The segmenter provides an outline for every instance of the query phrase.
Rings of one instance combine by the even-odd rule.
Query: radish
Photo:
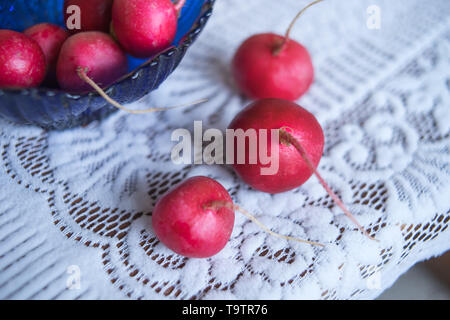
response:
[[[56,25],[48,23],[41,23],[33,26],[25,30],[24,34],[28,36],[37,42],[41,48],[45,56],[47,67],[47,73],[46,82],[51,85],[56,84],[56,66],[60,50],[64,42],[69,36],[67,32],[62,28]]]
[[[0,88],[24,88],[35,87],[41,84],[45,77],[46,73],[46,63],[44,54],[38,43],[24,34],[9,30],[0,30]]]
[[[70,37],[66,41],[62,46],[57,64],[57,79],[61,88],[68,91],[76,93],[85,92],[91,90],[91,86],[84,80],[79,77],[79,70],[81,69],[96,83],[102,86],[107,86],[111,84],[126,73],[128,69],[127,59],[125,54],[116,42],[107,34],[96,31],[91,31],[76,34]]]
[[[247,39],[238,49],[232,61],[232,73],[236,83],[239,88],[244,94],[253,99],[272,98],[276,98],[294,101],[298,99],[308,90],[312,83],[314,78],[314,68],[309,54],[306,48],[299,43],[289,38],[291,30],[297,20],[307,8],[324,0],[318,0],[313,2],[300,11],[294,19],[286,32],[285,36],[269,33],[257,34]]]
[[[251,104],[239,113],[230,124],[228,128],[233,130],[242,129],[245,131],[249,129],[255,129],[258,133],[260,129],[269,129],[267,141],[271,142],[271,136],[270,129],[280,129],[285,127],[289,128],[289,132],[300,141],[308,154],[314,167],[316,168],[323,154],[324,142],[324,135],[321,126],[313,115],[303,108],[292,102],[286,100],[274,99],[262,99]],[[262,165],[260,161],[255,164],[244,163],[239,165],[235,159],[233,166],[240,178],[255,189],[272,194],[284,192],[299,187],[309,179],[313,173],[297,151],[288,143],[282,141],[279,145],[279,155],[278,159],[279,167],[278,172],[274,175],[261,175],[261,168],[268,165]],[[246,144],[246,160],[249,156],[249,148]],[[235,157],[237,157],[238,150],[235,144]],[[271,150],[270,144],[267,149]]]
[[[264,128],[268,133],[267,141],[268,145],[267,150],[271,150],[271,130],[279,129],[278,161],[279,165],[278,172],[272,175],[261,175],[261,169],[268,166],[261,163],[259,156],[255,164],[238,164],[234,161],[233,167],[242,180],[255,189],[272,194],[288,191],[298,187],[304,183],[314,174],[333,200],[366,236],[373,239],[356,220],[339,198],[326,183],[316,169],[323,154],[324,142],[324,136],[323,131],[319,123],[313,115],[303,108],[291,101],[279,99],[261,99],[249,105],[236,116],[229,125],[229,129],[246,131],[252,129],[258,132]],[[237,157],[237,148],[240,147],[245,153],[245,159],[250,159],[250,148],[247,142],[244,147],[235,145],[235,157]],[[259,140],[256,145],[262,145]]]
[[[113,0],[64,0],[64,20],[69,30],[74,33],[89,31],[98,31],[109,32],[111,20]],[[70,21],[75,11],[70,10],[73,5],[79,6],[80,12],[80,29],[72,29],[70,25],[72,24]],[[73,18],[77,18],[75,14]]]
[[[225,207],[220,208],[216,210],[204,208],[212,201],[221,201],[232,202],[231,198],[227,191],[218,182],[206,177],[193,177],[176,186],[163,196],[157,203],[153,211],[152,218],[152,222],[153,228],[159,240],[165,244],[168,248],[177,253],[187,257],[204,258],[214,255],[224,248],[230,237],[233,229],[235,216],[233,211]]]
[[[174,252],[187,257],[198,258],[205,258],[213,256],[223,249],[230,238],[233,229],[235,217],[234,211],[240,211],[264,230],[270,234],[284,239],[297,241],[314,245],[323,246],[317,243],[280,235],[271,231],[260,222],[252,215],[245,210],[234,204],[229,194],[223,186],[211,178],[198,176],[187,179],[174,187],[159,199],[153,211],[152,218],[152,225],[158,239]]]
[[[119,42],[129,54],[138,58],[146,58],[154,55],[170,46],[174,40],[176,33],[178,16],[186,0],[179,0],[175,5],[169,0],[115,0],[113,5],[112,18],[112,29]]]

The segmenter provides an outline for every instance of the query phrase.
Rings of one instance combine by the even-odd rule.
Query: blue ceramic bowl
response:
[[[56,89],[40,88],[27,89],[6,89],[0,90],[0,116],[16,123],[36,125],[48,129],[62,129],[86,124],[94,120],[102,119],[111,113],[117,110],[96,93],[79,94],[75,95]],[[106,89],[107,94],[120,103],[124,104],[134,102],[155,89],[172,73],[181,61],[187,50],[197,37],[205,25],[212,12],[212,8],[215,0],[188,0],[180,16],[176,39],[172,47],[149,60],[143,60],[129,57],[130,72]],[[63,26],[63,0],[0,0],[0,29],[9,29],[20,31],[37,23],[46,22],[56,23]]]

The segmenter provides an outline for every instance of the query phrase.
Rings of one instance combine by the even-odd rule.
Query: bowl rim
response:
[[[144,62],[134,69],[121,77],[114,82],[107,86],[102,88],[107,93],[114,86],[116,86],[125,81],[137,75],[145,66],[158,64],[161,57],[168,58],[178,51],[188,47],[192,44],[204,25],[212,14],[213,7],[216,0],[204,0],[204,4],[202,5],[201,14],[196,20],[192,26],[189,32],[184,35],[178,45],[172,45]],[[69,99],[77,100],[84,97],[101,97],[96,91],[90,91],[82,93],[75,93],[57,88],[33,87],[31,88],[8,88],[0,89],[0,97],[5,94],[12,95],[18,95],[22,96],[31,95],[44,95],[51,96],[62,95]]]

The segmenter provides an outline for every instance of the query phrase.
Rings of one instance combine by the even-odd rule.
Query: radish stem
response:
[[[256,218],[256,217],[246,210],[237,205],[230,202],[224,201],[213,201],[203,207],[206,209],[214,209],[216,210],[223,207],[227,208],[234,211],[238,211],[256,224],[263,230],[271,235],[282,239],[295,241],[312,245],[316,246],[325,247],[324,245],[319,243],[300,239],[293,237],[279,234],[272,231]]]
[[[104,90],[97,85],[92,79],[88,77],[86,73],[88,70],[88,68],[77,67],[77,72],[80,78],[90,85],[94,90],[108,102],[115,107],[119,109],[127,112],[133,114],[142,114],[161,111],[165,111],[178,108],[196,105],[207,101],[207,99],[203,99],[187,104],[180,105],[176,106],[161,108],[151,108],[143,110],[131,110],[125,107],[114,100],[106,94]]]
[[[340,199],[331,189],[315,168],[305,150],[301,145],[296,138],[295,138],[283,128],[280,131],[280,139],[281,139],[293,145],[304,159],[306,163],[309,168],[314,174],[330,196],[337,205],[342,209],[345,214],[358,228],[365,236],[372,240],[378,241],[369,234],[359,223],[342,202]]]
[[[283,50],[289,40],[290,34],[295,24],[302,14],[310,7],[320,2],[325,1],[323,0],[316,0],[309,4],[300,11],[292,21],[289,26],[286,32],[283,42],[273,50],[273,55],[278,56]]]
[[[175,5],[176,12],[177,11],[180,15],[181,10],[184,6],[186,2],[186,0],[179,0]]]

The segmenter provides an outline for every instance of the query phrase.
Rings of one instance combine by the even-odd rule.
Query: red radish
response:
[[[186,0],[179,0],[175,5],[169,0],[115,0],[112,13],[112,27],[119,42],[130,55],[140,58],[147,58],[169,47],[174,40],[176,34],[178,15]]]
[[[41,84],[46,74],[46,64],[44,54],[39,46],[35,41],[24,34],[9,30],[0,30],[0,88],[24,88],[35,87]]]
[[[206,208],[212,201],[221,201],[232,202],[231,198],[226,189],[214,180],[206,177],[193,177],[181,183],[173,188],[160,199],[153,210],[152,221],[153,228],[160,241],[173,251],[186,257],[201,258],[209,257],[214,255],[224,248],[230,237],[233,229],[235,216],[234,212],[228,208],[222,207],[215,209]]]
[[[109,29],[111,21],[112,10],[113,0],[64,0],[64,17],[66,24],[70,20],[73,13],[70,10],[69,14],[67,9],[71,6],[75,5],[79,7],[81,15],[80,20],[81,24],[79,29],[69,30],[73,33],[89,31],[98,31],[109,32]]]
[[[323,247],[323,245],[315,242],[307,241],[273,232],[244,209],[233,203],[230,196],[223,186],[211,178],[199,176],[187,179],[168,191],[157,203],[153,211],[152,218],[153,228],[159,240],[174,252],[187,257],[198,258],[205,258],[215,255],[224,248],[230,237],[233,229],[235,216],[234,211],[238,211],[243,214],[272,236]]]
[[[67,32],[62,28],[56,25],[48,23],[43,23],[31,27],[25,30],[24,34],[28,36],[37,42],[41,48],[45,56],[46,61],[47,65],[47,82],[52,84],[56,82],[56,66],[60,50],[64,42],[69,36]]]
[[[128,68],[126,55],[116,42],[108,35],[104,33],[95,31],[73,34],[62,46],[57,64],[57,76],[58,82],[62,89],[72,92],[83,92],[92,90],[91,86],[79,76],[78,70],[82,68],[93,81],[101,86],[105,87],[111,84],[126,73]]]
[[[238,49],[232,61],[232,72],[236,83],[239,88],[244,94],[253,99],[272,98],[276,98],[294,101],[298,99],[308,90],[314,79],[314,68],[309,54],[306,48],[297,42],[289,38],[292,29],[296,21],[307,8],[324,0],[318,0],[313,2],[299,12],[288,29],[285,36],[282,36],[271,33],[257,34],[247,39]]]
[[[268,129],[268,153],[271,149],[270,144],[271,138],[270,129],[290,128],[289,131],[295,138],[299,140],[312,160],[314,166],[316,168],[323,154],[324,142],[324,135],[321,126],[313,115],[303,108],[292,102],[286,100],[274,99],[263,99],[252,103],[238,114],[229,125],[229,129],[241,129],[245,130],[252,129],[258,130],[263,129]],[[300,154],[289,144],[280,142],[279,149],[279,171],[274,175],[261,175],[261,168],[269,165],[262,165],[258,158],[258,164],[237,164],[237,160],[233,166],[238,175],[248,184],[255,189],[273,194],[287,191],[298,187],[307,181],[313,173],[308,167]],[[246,144],[246,159],[248,159],[249,148]],[[235,156],[237,156],[237,145],[235,145]]]
[[[309,179],[312,174],[316,175],[319,181],[333,200],[362,232],[368,237],[373,239],[352,215],[339,198],[326,183],[316,169],[322,156],[324,145],[324,137],[322,128],[314,116],[302,107],[290,101],[279,99],[262,99],[251,104],[239,113],[229,125],[229,129],[241,129],[245,131],[253,128],[257,132],[262,129],[267,130],[267,150],[271,150],[271,129],[279,129],[279,152],[278,156],[279,168],[278,172],[272,175],[262,175],[260,169],[264,167],[259,158],[256,164],[239,164],[235,161],[233,166],[238,175],[248,184],[258,190],[270,193],[278,193],[293,189],[301,185]],[[247,142],[245,146],[246,159],[249,159],[250,149]],[[235,155],[237,156],[237,147],[235,143]],[[260,143],[258,140],[258,148]]]
[[[232,67],[233,76],[238,86],[244,94],[253,99],[268,98],[279,98],[293,101],[301,97],[309,88],[313,81],[314,75],[314,71],[311,59],[307,50],[302,45],[290,39],[285,45],[284,49],[277,54],[274,53],[283,41],[283,37],[272,33],[253,35],[242,44],[233,58]]]

